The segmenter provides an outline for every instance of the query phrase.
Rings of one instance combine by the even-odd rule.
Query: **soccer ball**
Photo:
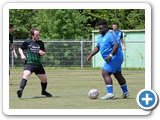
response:
[[[97,99],[99,95],[99,94],[98,90],[95,89],[91,89],[88,93],[89,98],[92,99]]]

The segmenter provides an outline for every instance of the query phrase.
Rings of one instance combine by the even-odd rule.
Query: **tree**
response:
[[[29,37],[29,31],[34,24],[36,24],[36,21],[34,21],[33,16],[35,15],[34,10],[30,9],[10,9],[9,12],[9,23],[12,23],[14,26],[15,30],[13,34],[14,34],[14,38],[17,39],[25,39]]]
[[[41,33],[40,32],[41,37],[39,37],[43,40],[51,40],[60,41],[71,40],[75,41],[80,40],[91,40],[92,38],[92,30],[93,30],[97,29],[97,25],[100,20],[107,20],[110,29],[111,27],[113,22],[118,22],[119,24],[119,28],[122,29],[144,29],[145,27],[145,10],[143,9],[10,9],[9,12],[9,22],[13,24],[14,24],[15,28],[14,35],[14,39],[29,39],[30,35],[29,30],[33,27],[35,27],[39,29]],[[81,63],[75,61],[80,61],[80,51],[81,51],[79,42],[77,46],[74,46],[66,42],[67,43],[58,43],[55,45],[48,43],[44,44],[48,48],[54,48],[55,50],[55,51],[49,50],[46,56],[44,56],[43,61],[48,61],[48,59],[52,60],[53,62],[48,64],[53,65],[53,64],[58,66],[62,65],[61,61],[66,61],[64,65],[69,63],[67,61],[70,61],[69,65],[70,64],[76,65]],[[89,43],[90,47],[85,47],[83,52],[87,52],[91,47],[91,43],[90,45]],[[56,51],[56,50],[57,48],[62,48],[58,51]],[[63,57],[58,57],[58,56],[62,56]],[[70,48],[70,51],[69,49],[65,48]]]
[[[30,37],[29,32],[30,28],[32,27],[36,27],[41,30],[41,38],[46,40],[51,39],[64,39],[62,40],[69,39],[79,40],[82,39],[91,39],[91,31],[95,29],[97,29],[97,25],[100,20],[102,19],[107,20],[110,29],[113,22],[118,22],[119,24],[119,28],[122,29],[144,29],[145,27],[145,10],[143,9],[85,9],[35,9],[37,10],[31,9],[10,9],[9,13],[10,17],[9,16],[9,21],[15,25],[15,30],[14,35],[15,39],[25,39]]]
[[[88,20],[88,24],[90,23],[92,28],[97,29],[96,26],[101,19],[102,21],[102,19],[107,21],[110,29],[111,27],[113,22],[117,22],[119,24],[119,28],[122,29],[144,29],[145,27],[145,10],[143,9],[89,9],[81,11],[81,13],[90,18]]]

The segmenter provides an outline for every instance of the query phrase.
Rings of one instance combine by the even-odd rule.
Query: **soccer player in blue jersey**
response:
[[[123,36],[123,32],[122,31],[118,29],[118,23],[114,22],[112,25],[113,31],[112,31],[114,35],[115,35],[117,39],[121,41],[122,45],[121,47],[120,45],[121,49],[123,49],[125,52],[126,48]]]
[[[101,21],[100,21],[98,25],[99,31],[101,35],[98,38],[98,42],[95,48],[94,49],[87,58],[88,63],[94,55],[100,51],[102,58],[104,59],[105,63],[102,70],[102,75],[104,79],[105,85],[106,83],[106,88],[107,94],[103,97],[100,99],[104,100],[111,99],[114,97],[113,86],[111,75],[113,74],[114,76],[117,80],[123,92],[122,96],[120,97],[125,98],[126,98],[130,95],[129,94],[125,78],[123,77],[121,72],[122,70],[121,65],[123,61],[123,55],[122,50],[118,47],[120,47],[120,41],[117,40],[115,36],[114,36],[112,32],[109,32],[107,22],[103,20]]]
[[[46,96],[48,97],[52,97],[52,95],[46,91],[47,85],[47,79],[44,68],[43,67],[41,61],[41,56],[44,56],[46,52],[45,50],[44,43],[40,40],[39,39],[40,35],[40,31],[38,29],[34,28],[33,28],[30,30],[31,38],[30,40],[25,40],[19,48],[19,52],[21,56],[21,59],[25,61],[25,64],[23,74],[22,81],[21,79],[19,90],[17,92],[18,98],[21,98],[22,94],[23,91],[25,87],[28,80],[33,72],[34,72],[41,81],[41,85],[42,89],[41,94]],[[26,51],[26,55],[24,54],[24,50]]]

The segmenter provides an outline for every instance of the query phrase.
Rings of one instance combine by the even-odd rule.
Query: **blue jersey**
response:
[[[113,49],[113,46],[118,43],[120,48],[121,44],[120,46],[119,41],[114,36],[111,32],[107,32],[103,37],[101,34],[98,38],[97,48],[98,46],[100,51],[100,52],[103,59],[106,60],[106,59],[109,55]],[[110,61],[105,63],[103,69],[104,70],[108,71],[109,72],[115,73],[117,71],[121,71],[121,65],[123,61],[123,55],[122,50],[118,48],[118,49],[116,53],[111,59]]]
[[[101,34],[98,38],[98,41],[97,46],[98,46],[103,59],[105,60],[109,54],[110,54],[112,50],[114,45],[118,43],[119,44],[118,40],[115,38],[114,37],[112,33],[108,32],[103,36]],[[117,52],[118,54],[119,49]]]
[[[112,31],[112,32],[118,41],[118,43],[120,44],[120,48],[122,51],[121,40],[123,38],[123,34],[122,31],[118,30],[115,32],[116,31]]]

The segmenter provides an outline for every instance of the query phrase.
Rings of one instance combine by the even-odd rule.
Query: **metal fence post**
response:
[[[80,41],[81,45],[81,69],[83,69],[83,41]]]

